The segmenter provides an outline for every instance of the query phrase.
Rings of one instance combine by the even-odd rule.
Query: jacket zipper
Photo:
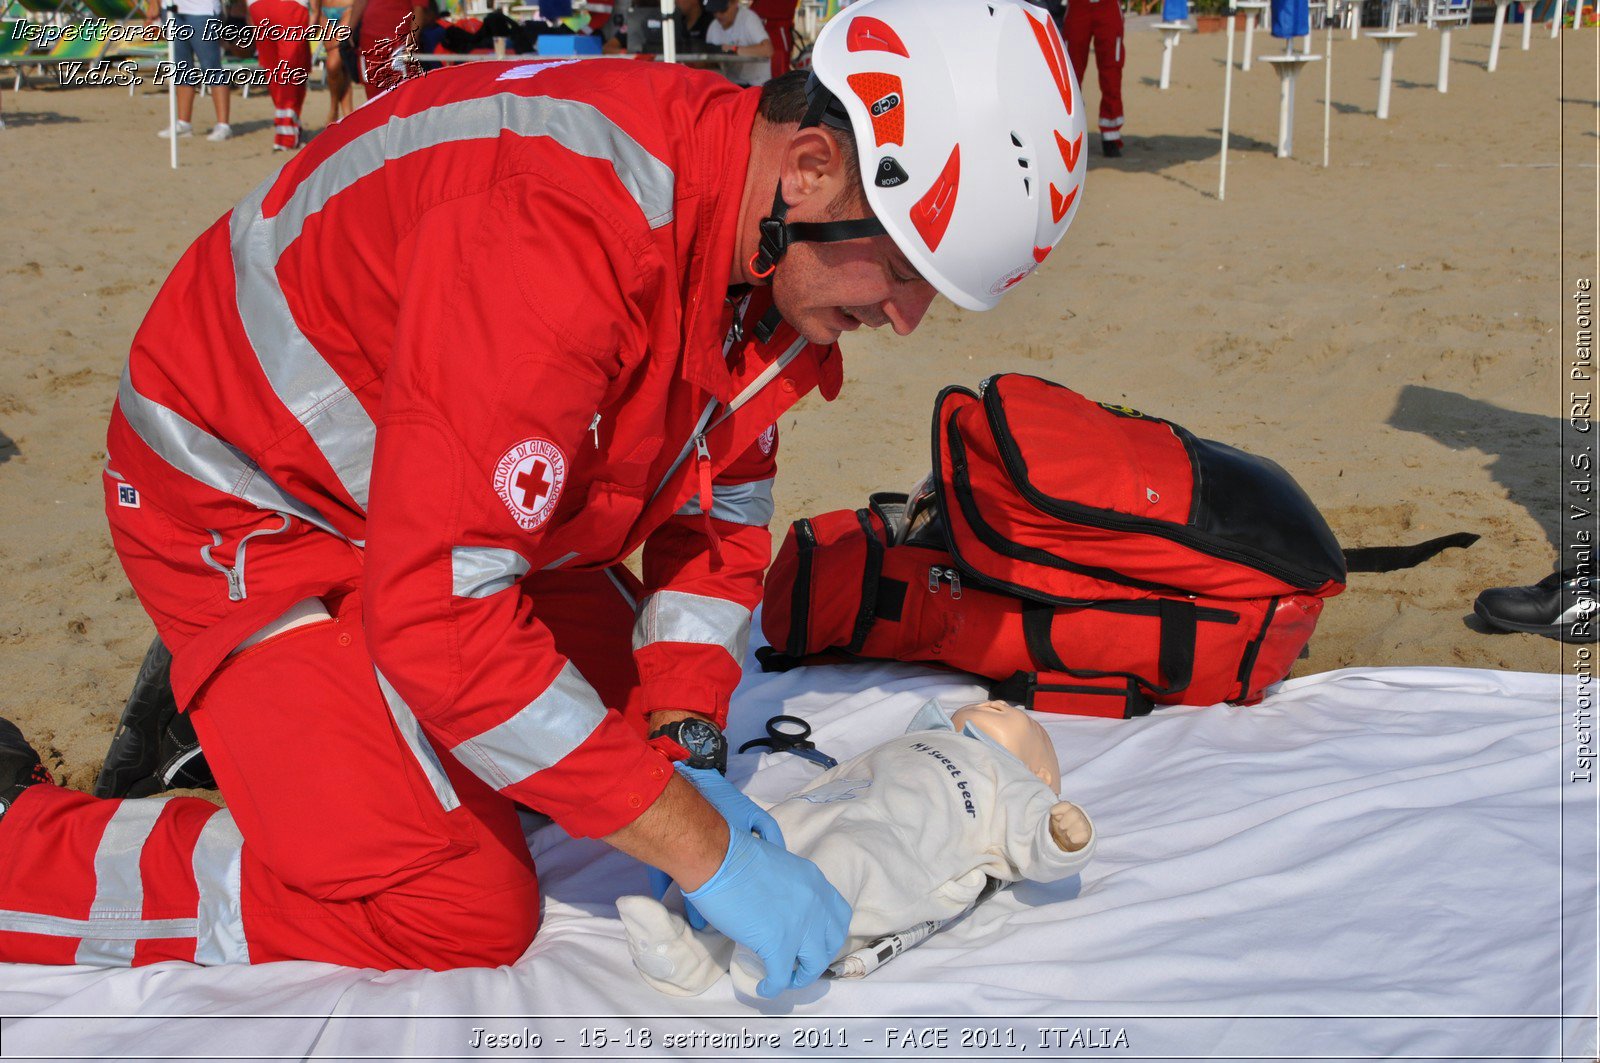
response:
[[[780,357],[768,366],[737,396],[727,405],[720,417],[712,418],[719,405],[714,400],[708,404],[698,420],[694,434],[684,446],[646,503],[646,507],[652,504],[676,474],[683,462],[704,443],[704,437],[726,420],[768,386],[799,354],[807,344],[803,337],[798,339]]]
[[[1290,564],[1225,545],[1211,537],[1173,524],[1131,516],[1123,516],[1046,496],[1030,483],[1020,451],[1010,431],[999,392],[989,387],[992,377],[980,384],[980,394],[1008,476],[1018,490],[1031,505],[1050,516],[1091,527],[1153,535],[1222,559],[1246,565],[1298,588],[1313,589],[1327,581]]]

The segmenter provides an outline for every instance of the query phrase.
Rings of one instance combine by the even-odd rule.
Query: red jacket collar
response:
[[[749,89],[713,100],[698,126],[697,180],[679,184],[677,225],[689,225],[688,238],[704,233],[707,238],[690,260],[688,300],[680,374],[725,404],[733,397],[734,382],[725,358],[723,341],[732,322],[733,310],[727,305],[726,292],[733,279],[733,256],[738,239],[737,224],[750,157],[751,137],[760,97],[760,89]],[[804,356],[814,360],[818,389],[826,401],[834,400],[842,387],[842,366],[837,343],[823,347],[812,346]],[[782,351],[797,335],[785,322],[774,337],[776,350]],[[770,288],[757,288],[751,306],[770,306]]]

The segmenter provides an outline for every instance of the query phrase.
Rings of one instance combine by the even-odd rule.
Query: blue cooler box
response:
[[[581,56],[602,54],[602,40],[596,36],[576,34],[543,34],[537,40],[536,51],[541,56]]]

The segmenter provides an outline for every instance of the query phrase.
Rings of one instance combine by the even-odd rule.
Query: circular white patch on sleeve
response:
[[[507,451],[497,464],[494,475],[494,487],[516,522],[523,530],[534,531],[544,525],[556,509],[566,479],[566,460],[559,448],[549,441],[541,438],[530,438],[520,442]]]

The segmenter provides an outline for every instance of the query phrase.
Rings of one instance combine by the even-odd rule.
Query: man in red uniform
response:
[[[1124,21],[1119,0],[1068,0],[1063,21],[1063,30],[1073,70],[1081,85],[1085,75],[1090,48],[1092,42],[1101,97],[1098,117],[1103,153],[1107,157],[1119,157],[1122,153],[1122,130],[1124,123],[1122,88]]]
[[[268,91],[274,106],[273,151],[297,150],[301,140],[300,116],[306,95],[311,64],[309,0],[253,0],[247,6],[249,19],[258,32],[256,43],[258,62],[268,73]]]
[[[780,76],[790,70],[794,43],[794,26],[799,0],[752,0],[750,5],[755,14],[761,18],[773,46],[773,53],[770,60],[772,77]]]
[[[533,807],[576,836],[594,836],[673,877],[707,921],[763,958],[769,996],[817,978],[842,942],[850,908],[811,863],[786,852],[773,819],[721,778],[721,733],[769,555],[777,418],[813,387],[831,399],[841,383],[837,337],[864,324],[912,332],[937,290],[981,310],[1035,268],[1070,224],[1082,178],[1082,123],[1058,35],[1018,0],[870,0],[821,40],[817,73],[740,91],[715,74],[609,61],[481,64],[410,81],[334,126],[199,238],[177,266],[137,334],[108,433],[105,504],[122,564],[172,656],[172,691],[194,725],[228,808],[191,798],[103,800],[41,783],[40,761],[13,725],[0,726],[0,960],[45,963],[254,962],[298,958],[389,968],[505,964],[520,956],[538,927],[539,887],[515,810]],[[976,71],[1005,73],[994,99],[1026,101],[952,126],[947,98]],[[1025,189],[1012,143],[1040,146]],[[642,581],[619,563],[643,546]]]

